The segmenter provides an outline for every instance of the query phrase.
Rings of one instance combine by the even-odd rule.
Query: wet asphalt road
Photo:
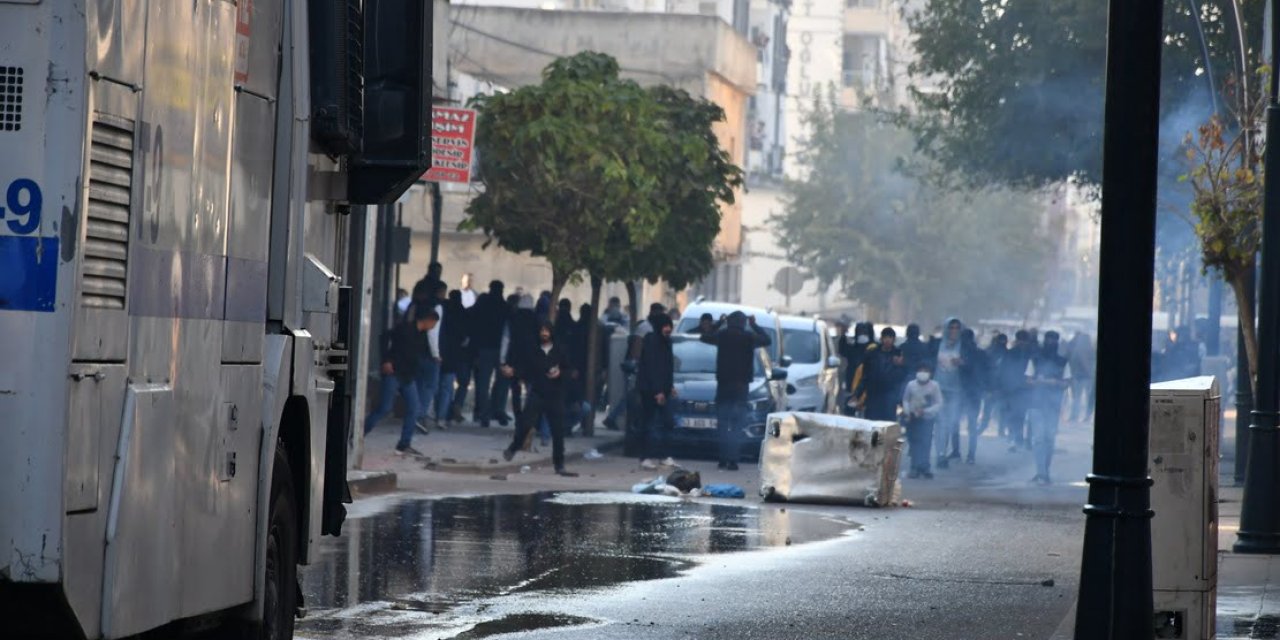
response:
[[[571,493],[449,498],[393,497],[359,502],[340,539],[326,539],[322,553],[303,574],[309,617],[299,623],[299,638],[709,638],[992,639],[1051,638],[1074,600],[1082,523],[1079,506],[1084,493],[1066,486],[1049,493],[1030,493],[1010,480],[1023,471],[1004,469],[1005,478],[969,469],[961,491],[941,483],[911,491],[923,506],[889,510],[761,504],[753,500],[710,503],[637,498],[626,494]]]

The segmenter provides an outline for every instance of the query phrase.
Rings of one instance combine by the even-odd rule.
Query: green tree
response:
[[[1036,194],[1002,188],[968,189],[938,185],[905,172],[919,160],[910,156],[911,134],[864,112],[842,112],[827,101],[819,101],[806,117],[814,135],[799,160],[808,168],[806,179],[786,183],[784,212],[773,220],[791,262],[805,267],[824,290],[832,286],[884,315],[895,299],[903,303],[911,319],[939,319],[952,313],[972,318],[1004,313],[1028,314],[1041,298],[1054,251],[1036,217],[1042,204]]]
[[[977,181],[1038,186],[1072,177],[1095,183],[1100,179],[1107,3],[1094,0],[928,0],[914,8],[903,9],[911,32],[911,46],[917,57],[909,66],[912,109],[898,115],[916,134],[920,147],[945,168]],[[1232,0],[1165,0],[1166,44],[1163,59],[1163,104],[1172,109],[1206,86],[1206,70],[1219,82],[1241,67],[1240,39]],[[1264,0],[1236,0],[1241,10],[1247,69],[1257,57],[1251,43],[1260,43]],[[1202,50],[1201,31],[1213,66],[1207,66]],[[1195,21],[1190,6],[1199,8],[1201,21]]]
[[[659,121],[662,112],[648,92],[632,81],[620,79],[617,61],[603,53],[585,52],[556,60],[545,69],[542,82],[503,93],[476,97],[471,103],[480,110],[476,140],[483,191],[470,201],[461,229],[480,230],[504,249],[543,257],[552,265],[552,299],[558,299],[563,286],[589,265],[603,261],[607,237],[616,226],[625,226],[633,242],[642,247],[652,242],[667,211],[660,197],[660,180],[649,167],[669,149]]]

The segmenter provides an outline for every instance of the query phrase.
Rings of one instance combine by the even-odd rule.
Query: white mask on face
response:
[[[858,335],[855,341],[859,344],[867,344],[870,340],[869,336],[865,335]]]
[[[916,373],[916,380],[921,384],[929,382],[931,376],[929,372],[922,371]]]

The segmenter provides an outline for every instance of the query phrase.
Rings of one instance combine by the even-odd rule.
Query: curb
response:
[[[353,497],[360,497],[383,493],[394,492],[397,488],[397,476],[395,472],[389,471],[360,471],[354,470],[348,472],[347,477],[348,486]]]
[[[551,457],[547,457],[523,462],[514,462],[507,464],[492,465],[477,463],[444,463],[433,460],[423,467],[429,471],[464,474],[488,474],[497,475],[518,473],[523,466],[537,467],[551,464]],[[624,443],[624,438],[620,436],[616,439],[600,443],[595,448],[602,453],[618,450],[622,448]],[[582,461],[586,451],[576,453],[566,453],[565,459],[566,463]]]

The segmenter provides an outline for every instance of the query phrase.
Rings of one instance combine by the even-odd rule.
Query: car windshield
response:
[[[815,364],[821,361],[821,335],[811,330],[795,330],[789,329],[783,331],[784,348],[783,352],[790,357],[793,363],[800,364]]]
[[[716,363],[717,347],[697,340],[680,340],[673,343],[674,371],[676,375],[697,376],[713,376],[716,372]],[[764,377],[763,364],[758,354],[754,354],[752,359],[754,363],[754,377],[759,378]]]

